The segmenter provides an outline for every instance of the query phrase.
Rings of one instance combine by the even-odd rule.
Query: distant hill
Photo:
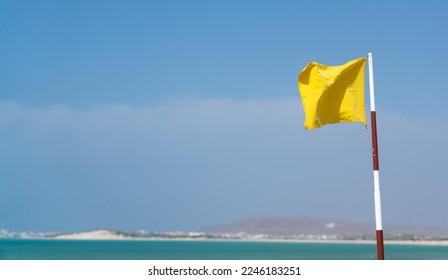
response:
[[[306,218],[264,217],[266,218],[255,218],[242,220],[226,225],[203,227],[202,231],[214,233],[221,232],[236,234],[236,233],[243,232],[252,235],[261,234],[276,237],[290,237],[316,235],[343,236],[360,236],[368,234],[368,226],[358,225],[340,221]]]
[[[335,220],[308,218],[263,217],[265,218],[255,218],[242,220],[229,224],[204,227],[200,230],[209,233],[229,233],[231,234],[244,233],[252,235],[264,235],[282,238],[288,237],[293,238],[308,238],[314,236],[324,236],[334,239],[351,239],[356,238],[369,239],[373,239],[375,234],[375,226],[367,224],[358,224]],[[392,239],[448,239],[448,229],[435,228],[407,227],[390,226],[385,228],[385,235]]]

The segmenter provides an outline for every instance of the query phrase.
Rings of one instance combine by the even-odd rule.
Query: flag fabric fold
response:
[[[364,105],[364,73],[366,58],[361,58],[352,60],[343,65],[337,66],[329,66],[313,62],[309,63],[300,73],[298,79],[298,85],[305,114],[305,129],[312,129],[321,127],[328,124],[347,122],[361,122],[366,124],[365,110]]]

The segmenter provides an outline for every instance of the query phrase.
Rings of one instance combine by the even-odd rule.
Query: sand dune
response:
[[[93,231],[75,233],[65,234],[58,235],[53,238],[57,239],[61,239],[80,240],[118,240],[129,239],[129,238],[122,235],[116,234],[115,232],[107,230],[97,230]]]

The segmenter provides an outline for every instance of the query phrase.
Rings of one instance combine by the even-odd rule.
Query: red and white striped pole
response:
[[[377,251],[377,260],[384,260],[384,245],[383,236],[382,219],[381,202],[381,198],[379,178],[379,170],[378,147],[377,136],[376,115],[375,104],[374,85],[373,68],[372,53],[368,53],[369,75],[370,97],[371,119],[372,141],[373,168],[374,182],[374,193],[375,213],[376,229]]]

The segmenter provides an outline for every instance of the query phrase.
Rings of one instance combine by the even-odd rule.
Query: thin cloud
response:
[[[192,229],[205,225],[229,222],[245,217],[268,216],[314,216],[368,222],[373,218],[373,192],[368,131],[360,124],[331,125],[321,129],[310,131],[303,130],[303,112],[298,98],[237,100],[231,99],[189,99],[173,100],[151,107],[139,107],[122,104],[103,105],[82,109],[61,105],[46,107],[29,107],[9,102],[0,102],[1,154],[0,165],[4,172],[1,183],[4,227],[11,229],[79,230],[92,228],[145,229],[151,230]],[[446,220],[443,214],[446,210],[443,170],[446,153],[444,147],[448,134],[444,120],[414,120],[407,117],[379,111],[380,162],[385,223],[410,223],[415,220],[432,225],[444,225]]]

